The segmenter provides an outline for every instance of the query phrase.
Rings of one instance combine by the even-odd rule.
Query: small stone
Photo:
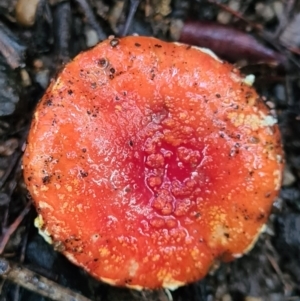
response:
[[[5,259],[0,259],[0,275],[5,275],[9,270],[10,269],[9,264]]]
[[[28,87],[32,84],[31,81],[30,77],[26,69],[21,69],[20,73],[22,81],[23,88],[24,87]]]
[[[40,1],[41,0],[18,0],[18,1],[15,8],[16,14],[16,19],[18,23],[24,26],[28,26],[28,27],[32,26],[35,22],[37,8]]]
[[[49,70],[42,70],[38,72],[37,72],[35,76],[35,80],[41,87],[45,89],[49,85],[50,77]]]
[[[222,24],[229,24],[232,19],[232,14],[226,11],[220,11],[220,12],[217,17],[218,22]],[[230,2],[229,0],[228,7],[231,9],[235,11],[239,11],[241,5],[241,1],[237,0],[231,0]]]
[[[87,47],[92,47],[96,45],[99,41],[99,39],[97,33],[94,29],[88,29],[85,31],[86,43]]]
[[[230,295],[228,294],[224,294],[226,295],[223,295],[221,300],[224,301],[232,301],[232,299]]]
[[[35,59],[33,62],[33,64],[34,68],[38,69],[42,69],[44,66],[43,60],[39,59]]]
[[[175,41],[178,41],[180,37],[182,29],[183,29],[184,23],[181,19],[172,19],[170,25],[170,30],[169,28],[171,39]]]
[[[258,2],[255,7],[256,13],[257,14],[261,17],[266,21],[268,21],[272,20],[275,16],[275,14],[274,10],[271,5],[266,4],[261,2]]]
[[[283,176],[283,181],[282,185],[285,186],[290,186],[295,183],[296,179],[295,175],[292,172],[289,166],[287,164],[284,169]]]
[[[282,210],[283,204],[283,199],[279,197],[277,198],[276,199],[273,204],[272,210],[276,212],[280,212]]]

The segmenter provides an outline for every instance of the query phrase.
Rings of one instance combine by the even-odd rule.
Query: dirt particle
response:
[[[80,169],[80,174],[82,178],[84,178],[88,176],[88,172],[81,170]]]
[[[47,175],[48,176],[44,176],[42,179],[43,184],[46,185],[44,184],[49,184],[51,179],[51,176]]]
[[[98,60],[98,65],[103,68],[106,68],[107,67],[109,63],[108,62],[105,58],[102,58]]]
[[[119,43],[119,39],[115,38],[110,41],[110,45],[113,47],[116,47]]]
[[[52,99],[47,99],[44,104],[46,106],[52,106],[53,104],[53,103]]]
[[[265,218],[265,214],[263,213],[259,214],[259,216],[257,217],[257,221],[259,221]]]

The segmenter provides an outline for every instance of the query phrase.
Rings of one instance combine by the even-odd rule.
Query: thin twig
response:
[[[274,259],[273,257],[266,253],[266,256],[271,265],[276,273],[278,277],[284,286],[286,287],[286,283],[285,283],[283,275],[277,263]]]
[[[25,56],[26,47],[19,42],[18,38],[14,34],[4,23],[0,22],[0,51],[1,53],[4,57],[11,68],[15,69],[19,67],[24,66]]]
[[[29,223],[27,221],[27,230],[22,240],[22,245],[21,249],[20,262],[22,264],[24,263],[26,250],[27,246],[29,230],[28,232]],[[18,285],[16,285],[14,293],[14,301],[18,301],[19,300],[20,292],[20,286]]]
[[[256,30],[257,32],[261,37],[263,39],[271,45],[278,51],[284,54],[283,49],[288,51],[293,53],[293,49],[291,49],[281,44],[279,45],[276,41],[275,35],[269,32],[265,31],[262,25],[253,22],[244,17],[243,15],[236,11],[223,4],[222,4],[215,0],[206,0],[210,3],[215,5],[228,12],[234,16],[242,20]],[[296,67],[300,69],[300,63],[291,55],[289,55],[288,58]]]
[[[20,224],[29,211],[30,210],[31,202],[28,202],[24,209],[23,210],[11,225],[6,229],[4,234],[0,242],[0,254],[2,254],[12,234],[13,234]]]
[[[19,165],[23,152],[20,148],[16,150],[12,156],[10,163],[5,172],[3,176],[1,177],[0,182],[0,189],[2,188],[11,174],[18,162]],[[29,129],[30,128],[26,127],[21,135],[19,144],[22,148],[22,146],[25,142],[27,138]]]
[[[285,291],[290,291],[292,286],[286,281],[285,282],[284,276],[277,262],[279,257],[277,253],[269,241],[267,241],[266,244],[268,251],[270,251],[273,255],[268,254],[268,252],[266,252],[266,256],[271,265],[276,273],[279,279],[284,287]],[[273,256],[274,255],[278,258],[274,258]]]
[[[16,151],[12,156],[8,166],[5,171],[5,172],[1,178],[0,181],[0,189],[2,188],[11,174],[18,161],[20,161],[21,156],[22,154],[20,152]]]
[[[295,103],[294,98],[293,90],[291,80],[290,78],[286,76],[285,79],[285,91],[286,101],[289,106],[291,106]]]
[[[1,257],[0,258],[0,274],[3,278],[11,281],[31,291],[39,294],[50,299],[58,301],[91,301],[91,300],[69,289],[65,288],[58,284],[42,276],[37,274],[21,265],[15,264]]]
[[[291,14],[295,7],[295,0],[288,0],[285,6],[285,11],[280,15],[279,20],[279,24],[276,29],[274,35],[277,39],[286,27]]]
[[[227,6],[214,0],[207,0],[208,2],[217,6],[223,10],[226,11],[241,20],[242,20],[253,28],[259,30],[259,31],[263,30],[263,26],[259,24],[253,22],[244,17],[243,15]]]
[[[16,301],[20,300],[19,299],[20,291],[20,286],[18,285],[16,285],[13,296],[13,300]]]
[[[123,29],[121,36],[126,36],[128,33],[129,28],[131,25],[132,21],[137,9],[140,2],[140,0],[130,0],[130,6],[129,11],[124,28]]]

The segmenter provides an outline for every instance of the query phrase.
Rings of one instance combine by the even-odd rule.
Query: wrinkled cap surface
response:
[[[36,223],[45,237],[74,263],[82,267],[99,279],[112,284],[140,289],[165,287],[172,289],[204,277],[216,260],[230,260],[243,254],[252,246],[266,220],[281,183],[282,155],[279,133],[276,121],[250,84],[250,77],[244,78],[230,65],[219,60],[211,52],[184,45],[168,43],[153,38],[141,37],[127,37],[120,39],[106,40],[92,49],[79,55],[69,63],[50,86],[36,109],[23,161],[25,181],[39,214]]]

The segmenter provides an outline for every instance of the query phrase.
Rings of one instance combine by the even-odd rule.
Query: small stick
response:
[[[241,14],[240,13],[233,10],[227,6],[218,2],[215,0],[206,0],[210,3],[215,5],[228,12],[234,16],[242,20],[248,24],[258,32],[264,40],[274,47],[274,48],[282,53],[282,48],[295,53],[293,50],[285,46],[280,44],[281,47],[279,47],[278,43],[274,42],[274,40],[276,37],[276,35],[269,33],[264,30],[262,25],[258,24],[252,22],[246,18]],[[300,64],[295,58],[290,55],[289,54],[288,58],[296,67],[300,69]]]
[[[18,301],[19,300],[20,292],[20,286],[18,285],[16,285],[14,292],[14,296],[13,294],[14,298],[13,296],[13,301]]]
[[[278,259],[278,255],[273,246],[269,241],[266,241],[266,246],[268,251],[271,251],[272,255],[267,252],[265,253],[268,260],[272,267],[273,268],[282,284],[283,284],[285,291],[291,291],[291,289],[292,285],[286,281],[282,272],[278,264],[277,263]]]
[[[22,240],[21,254],[20,257],[20,263],[24,263],[25,258],[25,254],[27,246],[28,238],[29,231],[26,231],[26,232]],[[14,297],[13,299],[14,301],[18,301],[20,298],[19,299],[20,291],[20,286],[18,285],[16,285],[14,293]],[[29,224],[28,219],[27,221],[27,228],[28,230]]]
[[[208,0],[208,2],[215,5],[219,7],[225,11],[226,11],[239,19],[244,21],[246,23],[250,25],[251,27],[256,29],[260,31],[263,30],[263,26],[250,21],[241,14],[238,12],[225,5],[214,0]]]
[[[0,22],[0,51],[6,60],[9,66],[13,69],[15,69],[19,67],[24,67],[25,65],[25,55],[26,47],[20,43],[20,42],[15,34],[7,27],[6,27],[4,23]]]
[[[128,33],[129,28],[132,22],[132,21],[137,9],[140,2],[140,0],[130,0],[130,6],[129,13],[127,17],[125,25],[122,32],[121,36],[126,36]]]
[[[289,77],[285,77],[285,94],[287,102],[288,105],[291,106],[295,104],[294,96],[293,91],[291,80]]]
[[[31,291],[39,294],[50,299],[58,301],[91,301],[91,300],[69,289],[65,288],[58,284],[42,276],[37,274],[26,268],[20,265],[10,262],[4,258],[0,257],[0,276],[5,279],[9,280]]]
[[[295,7],[295,0],[288,0],[286,4],[285,2],[285,12],[279,16],[279,24],[276,29],[274,34],[275,38],[278,38],[282,32],[286,27],[288,23],[290,17]]]
[[[67,62],[70,58],[70,54],[69,50],[71,35],[71,10],[70,3],[67,1],[56,5],[54,13],[54,38],[57,54],[59,61],[63,63]]]
[[[30,210],[31,202],[30,203],[29,201],[23,210],[15,220],[9,227],[5,232],[0,242],[0,254],[2,254],[12,234],[13,234],[20,224],[29,211]]]
[[[20,164],[20,162],[23,152],[21,149],[17,149],[12,156],[10,163],[5,172],[3,176],[1,177],[0,182],[0,189],[2,188],[11,174],[13,170],[17,164]],[[25,142],[27,138],[28,134],[28,129],[26,128],[22,134],[19,141],[20,141],[20,145],[23,145]],[[0,29],[1,31],[1,27]]]
[[[19,152],[15,152],[12,156],[10,160],[9,166],[6,169],[4,174],[0,180],[0,189],[2,188],[11,174],[12,171],[21,157],[21,154]]]

